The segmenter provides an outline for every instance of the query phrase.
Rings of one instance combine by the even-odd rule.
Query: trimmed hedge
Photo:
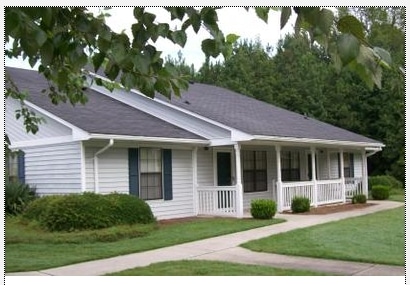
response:
[[[251,214],[253,218],[258,219],[272,219],[276,213],[277,209],[277,207],[276,202],[271,200],[265,199],[259,199],[257,200],[253,200],[251,203]]]
[[[362,194],[357,194],[352,197],[352,204],[365,204],[367,201],[366,195]]]
[[[296,197],[293,198],[291,204],[291,208],[292,212],[297,213],[301,213],[310,211],[310,202],[309,198],[296,196]]]
[[[135,224],[140,223],[145,224],[155,222],[155,219],[149,206],[146,202],[134,196],[126,194],[113,194],[103,195],[92,193],[85,193],[80,195],[76,194],[72,194],[63,196],[51,196],[40,198],[28,208],[24,215],[27,219],[36,220],[45,228],[50,231],[70,231],[96,229],[106,228],[118,225]]]
[[[36,198],[36,192],[35,188],[31,188],[30,186],[23,183],[17,182],[6,182],[5,185],[4,199],[5,213],[9,215],[17,215],[23,212],[28,205],[32,201]]]
[[[384,200],[388,199],[390,194],[390,190],[388,186],[380,185],[374,185],[372,188],[371,194],[374,200]]]

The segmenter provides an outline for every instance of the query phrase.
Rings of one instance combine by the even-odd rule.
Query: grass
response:
[[[384,264],[399,265],[405,265],[405,210],[403,206],[399,208],[363,216],[292,231],[249,242],[242,245],[244,247],[254,251],[321,258]]]
[[[248,265],[225,262],[192,260],[186,261],[177,261],[156,263],[145,267],[140,267],[110,274],[110,276],[322,276],[327,274],[304,270],[282,269],[267,266],[253,265]]]
[[[5,272],[28,271],[46,269],[76,263],[139,252],[183,243],[232,233],[279,223],[284,221],[279,219],[267,220],[218,218],[198,219],[170,224],[161,224],[157,226],[137,225],[127,230],[131,238],[122,237],[115,241],[101,241],[108,236],[110,240],[123,234],[124,228],[107,229],[105,233],[98,231],[91,231],[75,233],[47,233],[37,226],[32,224],[24,224],[15,219],[6,218],[5,243]],[[117,233],[110,235],[110,231]]]

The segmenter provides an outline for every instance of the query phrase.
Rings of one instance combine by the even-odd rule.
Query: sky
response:
[[[218,23],[225,36],[231,33],[238,35],[242,39],[254,40],[259,39],[264,46],[269,45],[275,47],[280,38],[293,31],[293,25],[296,19],[295,15],[289,19],[288,23],[281,31],[280,26],[280,13],[272,10],[269,15],[268,24],[258,18],[253,9],[251,9],[247,12],[243,7],[225,7],[218,11]],[[177,59],[178,52],[181,51],[186,63],[189,65],[193,64],[196,70],[200,68],[205,60],[205,56],[201,49],[201,41],[210,37],[209,33],[202,29],[196,34],[191,27],[188,30],[188,39],[184,48],[174,44],[170,40],[159,38],[155,44],[157,50],[163,51],[163,59],[168,55]],[[131,26],[135,21],[132,7],[114,7],[107,12],[112,16],[106,18],[106,23],[116,32],[126,32],[132,40]],[[181,21],[177,20],[171,21],[170,15],[167,11],[160,7],[147,7],[146,10],[156,15],[156,22],[165,22],[170,24],[171,29],[181,25]],[[22,60],[11,60],[6,58],[5,65],[30,68],[27,62],[23,64]],[[97,14],[100,8],[90,7],[89,10]],[[224,60],[221,56],[215,60]]]

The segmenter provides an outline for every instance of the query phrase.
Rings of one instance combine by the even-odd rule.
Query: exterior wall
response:
[[[335,179],[339,178],[339,172],[338,157],[339,153],[335,152],[331,152],[330,155],[330,179]]]
[[[210,186],[214,185],[214,180],[213,159],[213,153],[212,149],[204,150],[203,148],[199,148],[197,154],[197,181],[198,185],[203,186]]]
[[[65,126],[46,116],[40,115],[45,119],[45,122],[41,124],[39,130],[35,135],[31,133],[27,133],[23,124],[23,119],[16,120],[15,115],[16,115],[15,111],[20,108],[20,104],[15,100],[9,98],[6,99],[5,118],[5,131],[9,137],[12,144],[17,142],[38,140],[52,138],[70,136],[72,132],[71,133],[71,129]]]
[[[172,173],[173,195],[173,200],[167,201],[147,201],[151,208],[155,216],[159,219],[165,219],[187,217],[194,215],[193,183],[192,151],[193,150],[178,150],[172,149]]]
[[[318,177],[319,180],[325,180],[329,179],[329,170],[327,156],[327,151],[325,150],[319,150],[318,154],[317,155],[318,173],[317,177]]]
[[[50,145],[39,147],[34,147],[22,149],[25,153],[25,179],[26,183],[36,187],[36,192],[40,195],[62,194],[75,193],[81,193],[81,148],[79,142],[73,142],[73,143]]]
[[[162,200],[157,200],[147,201],[157,219],[167,219],[194,216],[193,183],[192,150],[189,149],[183,150],[172,149],[172,173],[173,195],[173,200],[168,201]],[[129,193],[128,160],[128,148],[118,148],[112,147],[98,156],[99,190],[100,194],[107,194],[112,192]],[[95,191],[94,182],[94,163],[93,159],[94,155],[101,148],[85,147],[86,184],[86,191]]]
[[[129,193],[128,176],[128,150],[125,148],[112,148],[103,153],[98,156],[99,193],[106,194],[114,192],[121,193]],[[95,191],[94,178],[94,155],[100,148],[86,148],[85,150],[86,180],[86,191]]]

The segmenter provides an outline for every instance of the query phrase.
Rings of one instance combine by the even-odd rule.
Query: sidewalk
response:
[[[278,214],[276,218],[285,218],[287,222],[218,237],[173,246],[149,251],[82,263],[56,268],[33,272],[6,273],[7,276],[96,276],[138,267],[146,266],[152,263],[167,261],[187,259],[216,260],[250,264],[265,265],[284,268],[305,269],[341,275],[372,275],[385,276],[392,275],[405,276],[405,267],[381,265],[300,257],[294,257],[274,254],[258,253],[244,249],[238,246],[245,242],[296,229],[367,214],[403,206],[403,203],[388,201],[378,201],[377,205],[357,210],[324,215],[292,215]]]

